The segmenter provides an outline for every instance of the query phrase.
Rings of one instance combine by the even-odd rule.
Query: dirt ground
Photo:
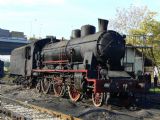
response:
[[[28,103],[38,105],[43,107],[61,112],[68,114],[70,114],[76,117],[79,117],[85,120],[152,120],[159,120],[160,118],[160,107],[159,103],[155,104],[154,102],[150,104],[147,104],[147,106],[141,105],[144,106],[140,109],[135,111],[128,111],[130,110],[124,108],[120,109],[115,109],[109,106],[105,106],[105,105],[99,108],[94,107],[92,104],[89,104],[84,101],[75,103],[71,102],[69,99],[65,98],[59,98],[55,97],[52,95],[45,95],[41,93],[37,93],[35,89],[25,89],[20,86],[15,85],[1,84],[0,85],[0,94],[2,94],[15,99],[21,100]],[[156,99],[157,98],[153,95],[151,95],[151,97]],[[142,99],[141,103],[143,104],[144,102]],[[87,101],[90,102],[92,101]]]

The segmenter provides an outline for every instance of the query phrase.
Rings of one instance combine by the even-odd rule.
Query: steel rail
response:
[[[5,95],[0,94],[0,99],[4,99],[14,102],[16,104],[17,104],[28,107],[29,108],[33,109],[42,113],[46,113],[54,117],[64,120],[82,120],[79,118],[77,118],[71,115],[69,115],[59,112],[51,110],[46,108],[31,104],[24,102],[23,102],[19,100],[12,99],[8,97],[3,96]]]

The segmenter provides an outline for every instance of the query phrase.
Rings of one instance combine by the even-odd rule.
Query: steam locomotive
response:
[[[91,25],[85,25],[78,29],[73,30],[71,36],[70,40],[61,39],[57,39],[54,37],[47,38],[35,41],[29,44],[22,47],[16,49],[12,51],[11,58],[11,63],[10,70],[12,75],[18,76],[17,82],[32,87],[36,87],[36,90],[40,92],[47,93],[51,90],[53,90],[55,96],[59,97],[67,94],[72,101],[77,101],[87,96],[87,98],[92,98],[93,104],[96,106],[101,106],[107,99],[111,94],[128,93],[128,94],[133,93],[136,89],[140,89],[138,81],[132,78],[128,73],[124,71],[124,67],[121,60],[124,56],[125,52],[125,36],[121,35],[117,32],[112,30],[107,30],[108,21],[103,19],[98,19],[99,30],[97,33],[95,27]]]

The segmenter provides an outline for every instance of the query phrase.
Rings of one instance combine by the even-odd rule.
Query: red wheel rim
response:
[[[70,99],[75,102],[79,100],[81,95],[79,91],[73,86],[68,86],[68,91]]]
[[[59,97],[64,95],[65,89],[64,84],[62,78],[58,77],[55,77],[53,78],[54,82],[53,87],[54,93],[56,97]]]
[[[55,96],[57,96],[58,97],[63,95],[64,88],[63,87],[63,83],[61,83],[63,82],[59,83],[58,82],[54,84],[54,92]]]
[[[103,104],[104,94],[102,93],[93,93],[92,96],[92,100],[94,105],[97,107],[101,106]]]

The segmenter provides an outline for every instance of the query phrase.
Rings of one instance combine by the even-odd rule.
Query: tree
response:
[[[124,8],[120,8],[116,10],[116,15],[115,19],[111,20],[111,24],[110,27],[115,30],[121,33],[128,34],[129,30],[132,29],[138,29],[141,22],[149,16],[150,16],[150,12],[146,6],[142,7],[139,7],[131,5],[128,9]]]
[[[146,53],[147,56],[150,56],[150,58],[155,58],[155,62],[159,65],[160,65],[160,21],[155,20],[155,16],[158,14],[155,12],[150,11],[147,7],[138,7],[131,5],[128,9],[122,8],[117,9],[116,16],[116,18],[115,19],[111,21],[111,27],[121,33],[124,33],[132,37],[127,37],[127,41],[125,42],[138,45],[143,45],[152,46],[153,48],[153,54],[151,54],[147,52]]]
[[[160,21],[158,21],[155,19],[154,18],[156,14],[155,12],[150,12],[150,15],[141,22],[139,28],[137,29],[130,29],[129,32],[130,35],[140,35],[145,36],[145,43],[142,44],[145,45],[149,45],[153,47],[153,56],[150,56],[148,53],[147,55],[151,57],[152,59],[154,55],[155,61],[159,66],[160,64]],[[136,44],[140,44],[140,40],[139,42],[137,39]]]
[[[32,36],[34,37],[30,37],[29,40],[31,41],[35,41],[39,39],[35,37],[35,35]]]

